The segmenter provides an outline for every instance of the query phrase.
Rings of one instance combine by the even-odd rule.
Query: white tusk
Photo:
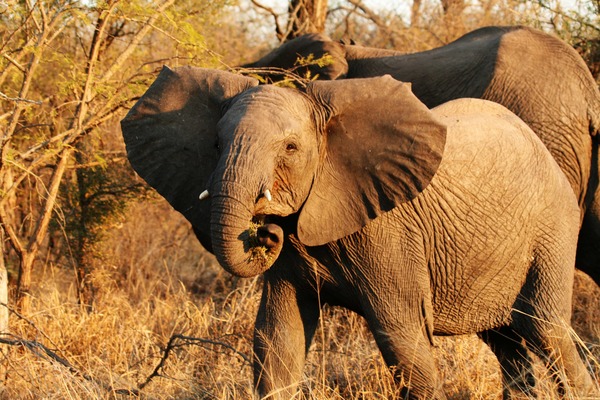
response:
[[[207,199],[210,195],[208,191],[209,190],[204,190],[199,196],[199,200],[203,200]]]
[[[270,189],[266,189],[263,194],[264,194],[264,197],[270,202],[272,200],[272,196],[269,190]]]

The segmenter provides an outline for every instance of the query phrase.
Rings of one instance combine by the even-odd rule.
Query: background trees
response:
[[[61,261],[75,269],[81,303],[91,304],[93,289],[87,279],[93,244],[130,196],[144,190],[125,161],[117,124],[133,101],[150,82],[156,69],[164,63],[189,63],[214,65],[216,59],[205,46],[203,37],[192,25],[210,26],[212,17],[223,7],[224,2],[193,2],[202,12],[187,12],[190,3],[163,0],[152,3],[111,0],[106,2],[85,2],[63,0],[54,2],[26,1],[12,4],[0,17],[3,23],[0,33],[2,38],[0,84],[2,88],[2,118],[6,123],[2,130],[0,172],[2,191],[0,210],[4,248],[4,264],[16,281],[16,301],[24,312],[28,309],[34,263],[41,259]]]
[[[591,66],[598,57],[596,44],[599,33],[599,21],[600,7],[596,0],[537,0],[533,1],[513,0],[478,0],[467,2],[460,0],[392,0],[388,1],[368,0],[302,0],[291,2],[287,9],[282,6],[278,8],[273,5],[287,3],[264,0],[252,0],[257,12],[261,13],[274,29],[278,39],[282,41],[299,34],[312,32],[322,27],[321,31],[335,38],[351,39],[365,45],[399,49],[407,52],[424,50],[445,44],[467,32],[482,26],[521,24],[533,26],[556,34],[578,48]],[[325,23],[320,22],[323,14],[312,10],[318,10],[327,6]],[[304,22],[307,18],[313,22]]]
[[[249,392],[250,372],[244,356],[250,353],[251,327],[258,290],[254,282],[239,281],[225,274],[197,244],[186,223],[136,177],[126,159],[118,123],[133,103],[146,89],[162,65],[192,65],[225,68],[253,60],[282,41],[306,32],[324,32],[336,39],[354,40],[365,45],[419,51],[442,45],[481,25],[523,23],[556,33],[578,49],[596,75],[599,70],[599,1],[447,0],[380,1],[360,0],[177,0],[88,0],[3,0],[0,9],[0,265],[0,342],[38,349],[38,353],[15,352],[3,345],[0,363],[9,374],[0,388],[10,398],[100,398],[116,394],[121,388],[150,391],[155,397],[242,398]],[[330,309],[331,317],[321,331],[322,340],[317,343],[313,368],[320,369],[323,387],[310,386],[317,399],[345,390],[344,398],[357,397],[364,386],[383,394],[392,389],[384,378],[371,375],[383,371],[376,350],[355,316]],[[600,327],[585,311],[600,308],[598,291],[581,278],[577,331],[597,347]],[[349,326],[362,339],[360,357],[345,361],[341,370],[320,356],[358,346],[338,330]],[[359,387],[344,386],[345,377],[360,369],[366,369]],[[152,380],[166,376],[175,377],[168,385],[165,378],[153,393]],[[174,333],[187,334],[186,338],[169,341]],[[219,375],[219,366],[238,367]],[[328,381],[333,369],[339,386]],[[200,345],[184,352],[181,346]],[[173,353],[163,353],[169,342]],[[43,344],[54,355],[39,350]],[[70,360],[70,368],[57,360]],[[206,341],[188,340],[193,335]],[[363,359],[374,369],[364,368]]]

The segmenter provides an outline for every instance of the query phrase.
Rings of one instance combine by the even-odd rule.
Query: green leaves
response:
[[[55,248],[66,250],[66,261],[75,253],[74,264],[82,266],[83,276],[89,272],[90,258],[81,254],[90,251],[107,223],[123,213],[132,197],[143,197],[146,188],[137,179],[127,161],[118,123],[133,103],[145,90],[159,68],[165,64],[214,65],[217,56],[206,48],[204,29],[215,23],[224,1],[124,0],[88,1],[59,0],[50,2],[20,2],[0,17],[0,123],[2,127],[0,139],[0,225],[9,240],[6,245],[15,250],[2,255],[16,260],[5,260],[30,272],[36,256],[51,235],[64,244]],[[53,218],[56,231],[48,230],[48,220]],[[61,236],[63,228],[70,233]]]

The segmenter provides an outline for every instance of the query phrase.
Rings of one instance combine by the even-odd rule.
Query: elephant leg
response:
[[[320,313],[320,307],[317,300],[298,292],[297,288],[288,282],[277,279],[270,279],[266,276],[260,305],[255,325],[254,342],[254,375],[255,387],[261,399],[291,399],[298,398],[299,384],[301,380],[306,354],[317,326]]]
[[[585,215],[580,232],[577,252],[576,267],[592,278],[599,287],[600,285],[600,205],[593,204],[588,210]],[[600,201],[600,193],[597,200]]]
[[[577,249],[576,267],[591,277],[599,287],[600,285],[600,176],[600,161],[598,155],[599,145],[599,137],[595,136],[592,142],[592,149],[591,170],[585,202],[587,206],[580,231]]]
[[[525,398],[526,399],[537,398],[534,391],[535,383],[535,378],[532,367],[532,361],[525,347],[522,342],[522,338],[518,335],[509,327],[505,326],[497,329],[489,330],[483,332],[479,334],[480,338],[487,344],[497,357],[501,368],[503,384],[503,399],[505,400]]]
[[[548,246],[538,248],[531,268],[519,297],[513,308],[511,328],[525,340],[527,347],[545,362],[557,384],[558,391],[564,395],[568,393],[570,398],[573,391],[576,396],[585,397],[600,398],[598,388],[579,355],[570,333],[570,327],[573,279],[574,269],[565,267],[574,264],[573,257],[560,257],[573,253],[568,251],[561,252],[561,243],[554,243],[553,250]]]
[[[380,351],[398,386],[398,396],[403,399],[416,400],[446,400],[432,348],[433,336],[433,311],[428,264],[422,250],[422,239],[415,236],[398,237],[392,234],[380,234],[378,230],[371,236],[368,227],[359,253],[365,255],[365,259],[354,259],[353,272],[358,273],[361,312],[368,324]]]
[[[443,391],[429,339],[424,335],[422,327],[412,328],[405,326],[400,329],[391,329],[380,324],[370,323],[370,327],[373,333],[378,346],[386,363],[394,373],[394,377],[400,388],[399,398],[403,399],[418,400],[430,399],[445,400],[446,396]]]
[[[527,347],[544,361],[551,372],[552,376],[556,383],[560,395],[564,397],[573,398],[600,398],[600,393],[589,372],[582,361],[578,353],[575,345],[569,335],[568,330],[557,322],[548,323],[544,323],[545,327],[539,327],[535,330],[534,335],[526,339]]]
[[[401,399],[419,400],[423,399],[434,400],[446,400],[432,349],[432,310],[418,273],[413,277],[405,276],[389,278],[391,282],[397,279],[397,283],[390,283],[394,287],[403,286],[407,295],[398,297],[397,292],[392,291],[376,290],[372,296],[368,296],[363,304],[363,312],[372,333],[386,363],[390,368],[399,387],[399,395]]]

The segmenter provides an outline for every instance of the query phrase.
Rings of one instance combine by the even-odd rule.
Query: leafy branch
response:
[[[274,84],[280,86],[288,86],[305,88],[311,82],[319,78],[317,75],[311,76],[309,71],[303,76],[299,74],[299,70],[315,65],[321,68],[331,64],[335,61],[331,55],[326,54],[319,58],[315,58],[313,54],[310,54],[306,57],[298,57],[293,67],[288,69],[273,67],[256,67],[252,68],[236,67],[229,69],[233,72],[251,76],[266,84],[273,83],[270,77],[275,76],[281,77],[281,79],[275,80]]]

